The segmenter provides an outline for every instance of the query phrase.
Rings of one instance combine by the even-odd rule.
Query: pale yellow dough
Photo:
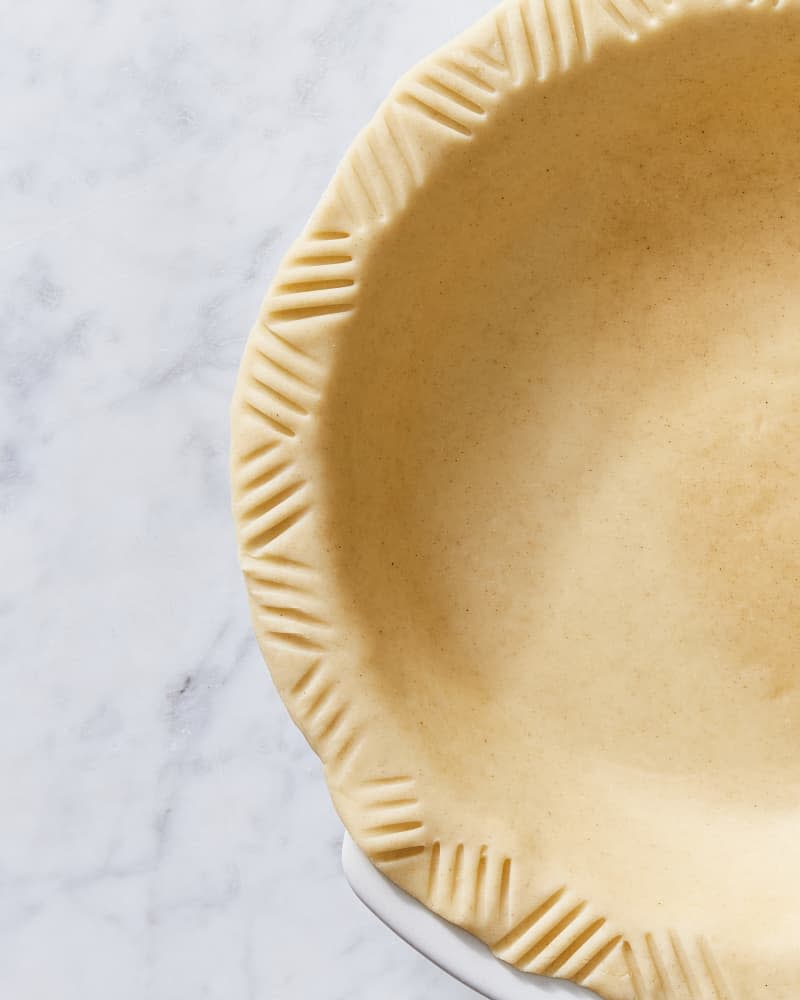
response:
[[[357,842],[395,882],[523,970],[575,980],[611,1000],[799,1000],[800,980],[800,6],[644,0],[511,0],[403,79],[348,154],[311,221],[281,266],[248,344],[233,406],[233,483],[240,546],[259,640],[285,703],[324,762],[335,805]]]

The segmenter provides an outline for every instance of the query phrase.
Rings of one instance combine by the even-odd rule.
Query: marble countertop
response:
[[[401,71],[486,11],[492,0],[139,0],[33,0],[7,6],[0,35],[0,554],[0,659],[4,681],[0,712],[0,767],[4,810],[0,830],[0,996],[18,1000],[345,1000],[453,1000],[473,996],[411,952],[358,904],[344,883],[339,860],[341,829],[327,797],[319,766],[278,701],[253,639],[235,556],[227,483],[227,411],[240,352],[271,272],[310,212],[345,148]]]

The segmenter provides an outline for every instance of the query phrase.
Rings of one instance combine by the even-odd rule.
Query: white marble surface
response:
[[[454,1000],[471,996],[393,938],[351,897],[339,870],[340,827],[330,807],[317,763],[280,704],[253,641],[234,553],[227,484],[227,409],[240,350],[271,272],[310,210],[346,146],[400,71],[488,9],[492,0],[102,0],[0,0],[0,664],[3,682],[0,704],[0,996],[9,1000],[338,1000]]]

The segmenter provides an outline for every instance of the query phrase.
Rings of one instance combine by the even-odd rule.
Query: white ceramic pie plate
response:
[[[547,979],[519,972],[495,957],[486,945],[473,936],[438,917],[412,897],[397,887],[375,868],[346,833],[342,851],[342,862],[345,875],[356,896],[386,925],[417,951],[456,979],[490,1000],[535,1000],[542,997],[551,1000],[587,999],[595,995],[564,981]]]
[[[322,761],[338,815],[373,864],[430,910],[471,932],[516,969],[580,982],[608,1000],[798,1000],[800,996],[800,768],[800,675],[797,670],[800,560],[800,196],[800,0],[508,0],[401,80],[351,149],[272,284],[248,343],[232,408],[232,491],[241,560],[258,638],[281,696]],[[390,925],[437,961],[492,997],[570,995],[509,973],[374,878],[362,894]]]

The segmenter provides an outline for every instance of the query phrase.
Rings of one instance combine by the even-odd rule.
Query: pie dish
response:
[[[800,428],[800,18],[796,3],[716,3],[700,0],[510,0],[403,78],[352,147],[270,288],[242,362],[232,412],[232,500],[256,632],[278,689],[324,765],[333,800],[354,841],[392,881],[522,971],[573,980],[610,1000],[796,1000],[800,992],[799,818]]]
[[[394,933],[431,962],[480,996],[494,1000],[586,1000],[590,993],[563,980],[548,979],[522,972],[496,958],[485,944],[472,935],[427,909],[420,902],[398,888],[369,860],[345,832],[342,847],[342,868],[347,881],[357,898]]]

